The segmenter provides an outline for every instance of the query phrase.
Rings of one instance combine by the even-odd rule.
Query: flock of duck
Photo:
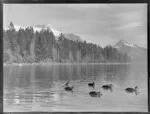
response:
[[[91,97],[98,97],[102,96],[102,93],[99,91],[90,91],[89,94]],[[138,92],[138,88],[136,85],[135,88],[126,88],[125,91],[129,93],[134,93],[134,91],[137,96]],[[63,88],[67,91],[69,91],[73,92],[74,86],[69,86],[69,82],[68,80],[65,84],[65,88]],[[112,90],[113,86],[112,84],[108,84],[106,85],[102,85],[102,88],[106,90]],[[87,86],[94,88],[95,86],[95,82],[91,82],[87,84],[89,85]]]

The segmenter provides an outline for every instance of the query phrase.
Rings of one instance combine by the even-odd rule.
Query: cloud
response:
[[[131,22],[133,23],[124,24],[120,26],[114,28],[117,29],[129,29],[139,27],[143,25],[139,22]]]
[[[109,4],[64,4],[66,5],[61,5],[58,7],[64,8],[68,8],[76,10],[81,10],[94,9],[108,9],[109,8]]]

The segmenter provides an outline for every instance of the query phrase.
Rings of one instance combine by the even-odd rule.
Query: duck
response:
[[[94,82],[90,82],[89,84],[88,82],[88,86],[93,87],[94,89],[95,83]]]
[[[99,97],[103,94],[99,91],[99,92],[94,91],[90,91],[92,92],[89,92],[89,95],[92,97]]]
[[[112,89],[113,85],[111,84],[107,84],[109,85],[103,85],[102,88],[108,90],[108,89]]]
[[[133,93],[133,92],[137,93],[138,87],[136,85],[135,88],[126,88],[125,91],[129,93]]]
[[[73,85],[72,87],[66,86],[68,87],[63,88],[67,91],[73,91],[73,87],[74,89]]]

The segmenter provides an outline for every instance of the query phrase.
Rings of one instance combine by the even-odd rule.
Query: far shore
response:
[[[103,64],[106,65],[104,64],[109,65],[118,65],[116,64],[121,65],[127,65],[132,63],[58,63],[54,62],[50,62],[48,63],[3,63],[4,66],[8,66],[12,65],[17,66],[32,65],[84,65],[88,64],[86,65],[99,64]]]

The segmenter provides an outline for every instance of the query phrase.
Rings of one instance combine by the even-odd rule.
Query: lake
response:
[[[15,65],[4,65],[4,78],[3,85],[4,91],[4,103],[3,109],[4,107],[4,112],[29,112],[33,111],[48,112],[54,111],[52,112],[70,112],[74,111],[79,112],[90,112],[88,111],[95,112],[105,111],[109,112],[116,111],[129,112],[133,111],[140,112],[147,112],[148,110],[147,73],[147,65],[115,64],[73,64],[75,65],[68,64],[62,65],[64,64],[58,64],[60,65],[54,64],[56,65],[21,65],[23,66]],[[135,93],[126,93],[125,88],[129,87],[133,87],[138,86],[140,92],[137,96]],[[69,92],[64,90],[64,85],[69,79],[70,81],[69,85],[75,86],[73,92]],[[91,97],[89,94],[90,91],[100,91],[103,95],[100,97]],[[108,90],[104,90],[101,86],[105,84],[113,84],[112,91]],[[95,88],[88,87],[88,83],[94,81],[95,83]]]

